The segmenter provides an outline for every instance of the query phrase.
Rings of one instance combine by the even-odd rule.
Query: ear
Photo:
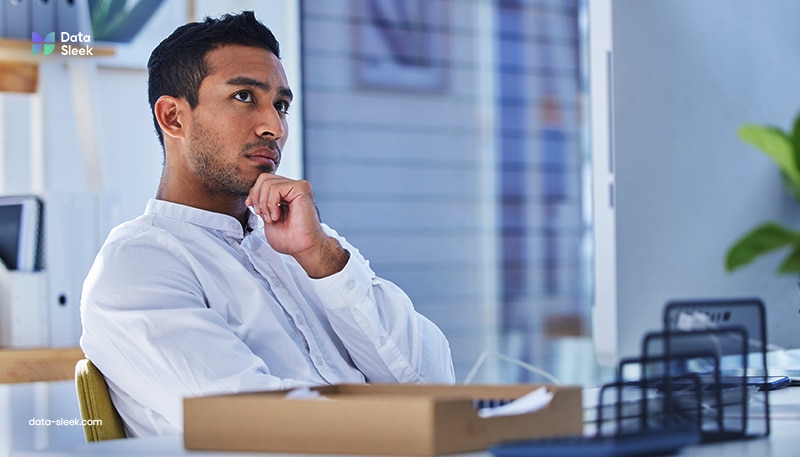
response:
[[[185,100],[166,95],[160,97],[156,102],[154,106],[154,114],[164,135],[175,138],[183,138],[186,134],[183,121],[189,109],[188,103]]]

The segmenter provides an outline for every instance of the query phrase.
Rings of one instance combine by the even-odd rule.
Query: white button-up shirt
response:
[[[417,313],[407,295],[392,283],[377,277],[357,250],[327,226],[323,228],[351,254],[344,270],[323,279],[311,279],[293,258],[274,251],[264,237],[262,221],[254,214],[249,218],[254,231],[244,234],[240,222],[233,217],[158,200],[149,200],[145,214],[112,230],[85,280],[81,301],[82,350],[106,376],[113,400],[131,436],[178,433],[182,430],[182,398],[190,396],[287,388],[304,385],[365,382],[453,383],[454,375],[448,341],[431,321]]]

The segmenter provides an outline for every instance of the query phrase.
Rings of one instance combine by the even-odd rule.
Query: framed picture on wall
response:
[[[355,64],[355,76],[358,87],[398,90],[438,92],[445,89],[447,76],[446,39],[448,28],[448,0],[353,0],[353,12],[356,19],[353,36],[356,55]]]

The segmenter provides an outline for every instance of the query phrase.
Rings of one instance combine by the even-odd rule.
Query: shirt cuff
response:
[[[330,309],[337,309],[359,304],[367,297],[372,286],[373,273],[366,261],[358,253],[348,249],[350,256],[346,265],[341,271],[327,277],[311,280],[316,292],[326,307]]]

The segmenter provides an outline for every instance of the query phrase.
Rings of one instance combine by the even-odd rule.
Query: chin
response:
[[[277,170],[277,166],[273,167],[268,165],[262,165],[257,167],[260,172],[263,173],[275,174]]]

